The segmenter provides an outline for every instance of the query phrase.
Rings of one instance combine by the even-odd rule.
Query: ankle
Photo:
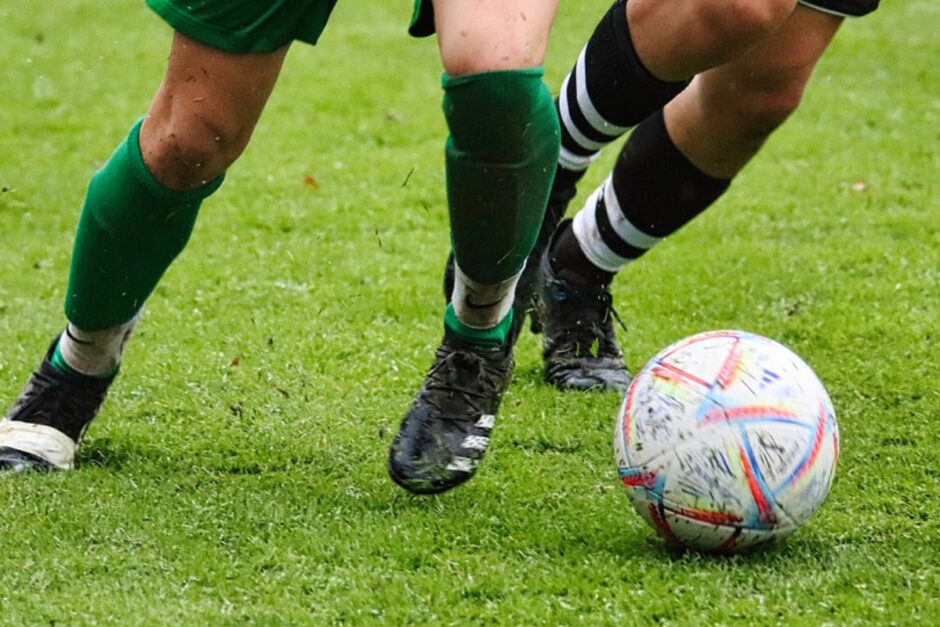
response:
[[[508,314],[494,327],[481,329],[468,326],[458,319],[452,303],[447,308],[445,315],[445,334],[456,339],[461,342],[484,348],[495,349],[504,346],[508,341],[513,318],[513,311],[510,309]]]
[[[555,275],[568,282],[579,286],[607,288],[616,274],[606,271],[593,264],[584,254],[571,226],[571,221],[566,221],[559,227],[559,231],[550,246],[548,257],[550,268]]]
[[[124,346],[139,316],[123,324],[101,330],[89,331],[81,329],[69,323],[57,342],[49,361],[56,369],[72,376],[106,379],[112,378],[118,371]]]

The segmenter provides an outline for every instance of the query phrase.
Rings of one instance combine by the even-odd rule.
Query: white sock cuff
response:
[[[139,312],[134,318],[124,324],[106,329],[91,331],[85,331],[69,323],[59,341],[59,350],[66,363],[77,372],[91,376],[107,374],[115,371],[119,365],[125,344],[140,316]]]
[[[586,171],[591,164],[602,154],[598,151],[586,156],[577,155],[561,145],[559,154],[558,163],[564,168],[571,171]]]
[[[572,225],[573,232],[583,253],[592,264],[607,272],[615,273],[622,269],[630,260],[617,254],[607,246],[600,233],[596,220],[597,203],[604,189],[603,183],[588,198],[584,206],[579,210],[574,219]]]
[[[455,277],[452,301],[455,313],[459,321],[470,328],[479,329],[488,329],[497,326],[508,314],[512,306],[516,286],[523,270],[496,284],[482,284],[468,277],[455,262]]]

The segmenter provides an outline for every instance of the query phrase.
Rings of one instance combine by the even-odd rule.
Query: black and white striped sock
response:
[[[669,82],[659,80],[648,71],[639,58],[634,48],[626,16],[626,0],[618,0],[600,21],[590,39],[580,54],[574,67],[563,83],[556,105],[562,129],[561,147],[556,185],[572,186],[603,148],[670,100],[687,85],[687,81]]]
[[[572,231],[565,237],[559,237],[550,254],[555,271],[566,269],[588,282],[607,283],[623,266],[639,257],[669,235],[691,220],[714,202],[730,185],[731,179],[716,179],[702,172],[681,153],[668,135],[661,109],[641,123],[634,131],[622,149],[611,175],[597,188],[574,218]]]

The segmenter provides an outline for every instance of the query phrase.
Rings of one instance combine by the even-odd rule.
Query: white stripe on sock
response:
[[[564,80],[559,96],[559,107],[562,123],[572,138],[578,145],[586,150],[598,151],[610,142],[597,142],[588,138],[576,127],[570,114],[568,95],[568,85],[570,78],[570,73]]]
[[[609,122],[598,112],[590,98],[587,86],[586,63],[585,59],[587,46],[582,50],[576,63],[577,83],[577,99],[581,111],[590,125],[599,132],[612,137],[611,141],[628,131],[630,127],[619,126]]]
[[[602,185],[595,190],[587,200],[584,206],[576,215],[572,225],[573,231],[582,251],[590,262],[604,271],[616,273],[632,260],[618,255],[603,241],[596,222],[596,207],[597,201],[603,189]]]
[[[635,248],[647,250],[659,243],[663,238],[652,236],[641,231],[630,222],[625,216],[615,192],[612,176],[608,177],[602,185],[604,192],[604,201],[608,219],[613,229],[622,241]]]
[[[567,170],[574,171],[582,171],[587,170],[591,163],[597,159],[601,154],[599,151],[586,156],[578,155],[561,146],[559,154],[558,163]]]

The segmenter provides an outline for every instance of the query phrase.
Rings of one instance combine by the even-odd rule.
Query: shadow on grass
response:
[[[341,512],[351,527],[375,525],[377,520],[395,521],[391,533],[400,535],[402,541],[457,550],[463,545],[575,563],[600,559],[599,563],[634,561],[638,564],[670,563],[683,568],[703,569],[718,572],[789,568],[801,570],[836,558],[837,548],[812,530],[803,530],[787,541],[735,555],[705,554],[670,544],[607,497],[608,491],[570,484],[562,488],[549,481],[541,488],[532,487],[532,477],[518,477],[508,483],[503,473],[490,472],[468,484],[439,495],[413,495],[394,484],[385,472],[384,455],[358,456],[348,450],[289,452],[265,458],[263,448],[244,450],[222,447],[218,449],[175,451],[164,447],[96,437],[79,451],[78,466],[158,476],[174,484],[187,485],[206,481],[229,490],[269,490],[284,502],[319,511]],[[232,482],[227,478],[251,479]]]
[[[76,467],[91,466],[101,467],[113,470],[121,470],[131,463],[138,463],[142,459],[158,459],[162,456],[161,451],[141,447],[123,442],[116,442],[108,438],[97,438],[91,441],[83,443],[76,456]]]
[[[805,569],[817,569],[835,559],[837,551],[831,543],[822,538],[808,534],[797,534],[781,541],[760,545],[739,553],[727,554],[702,552],[677,545],[654,535],[649,535],[645,543],[649,547],[648,555],[677,565],[692,566],[699,569],[713,569],[717,571],[767,569],[782,572],[788,569],[792,572]]]

